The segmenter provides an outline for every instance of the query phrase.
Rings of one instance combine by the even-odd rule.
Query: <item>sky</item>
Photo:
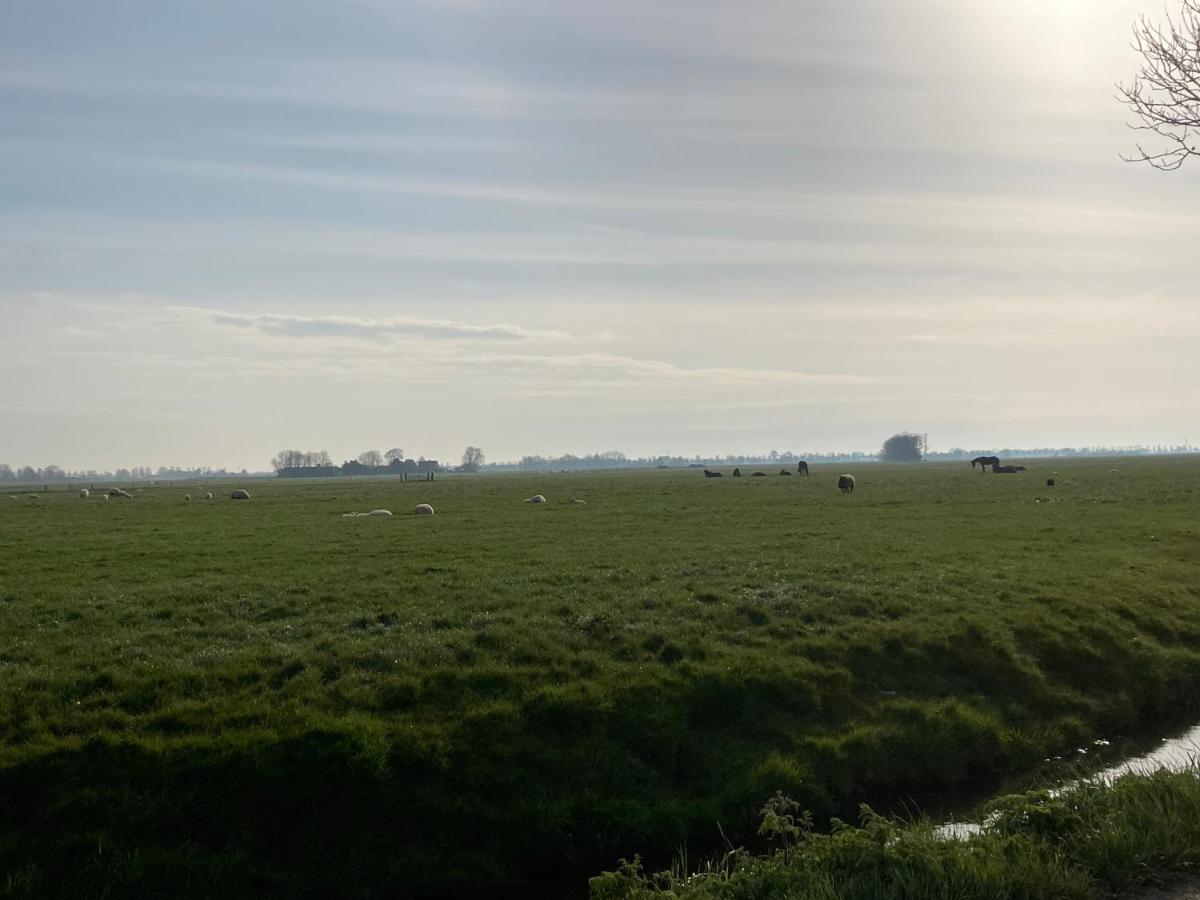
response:
[[[1137,71],[1130,30],[1140,13],[1162,19],[1165,7],[1142,0],[864,0],[560,2],[233,0],[42,1],[5,6],[0,57],[0,461],[67,468],[176,465],[263,469],[280,448],[327,449],[338,461],[375,447],[454,462],[469,443],[494,460],[618,449],[633,455],[872,450],[900,429],[928,433],[930,449],[1178,443],[1199,437],[1200,165],[1169,174],[1121,161],[1135,141],[1113,87]]]

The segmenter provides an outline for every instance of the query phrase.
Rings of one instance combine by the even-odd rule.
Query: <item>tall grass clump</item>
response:
[[[592,900],[667,900],[913,900],[936,897],[1035,900],[1094,900],[1124,894],[1150,884],[1168,882],[1179,873],[1192,872],[1200,860],[1200,769],[1183,772],[1124,776],[1114,784],[1078,782],[1061,791],[1040,790],[1001,798],[990,805],[984,830],[966,839],[946,838],[927,821],[908,821],[881,816],[864,806],[857,827],[837,821],[829,834],[785,830],[791,840],[768,854],[753,856],[741,850],[726,853],[692,873],[681,867],[649,875],[638,858],[589,881]],[[764,808],[763,825],[778,832],[776,813]]]

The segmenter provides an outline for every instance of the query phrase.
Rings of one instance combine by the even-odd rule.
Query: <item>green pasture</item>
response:
[[[506,884],[531,893],[577,882],[637,851],[659,863],[685,845],[700,850],[753,835],[762,801],[780,789],[818,817],[853,814],[858,803],[927,802],[990,787],[1100,736],[1141,733],[1188,719],[1200,698],[1200,464],[1190,459],[1034,460],[1021,475],[980,474],[966,465],[859,466],[853,495],[835,490],[840,467],[814,466],[811,478],[778,476],[779,466],[742,466],[770,477],[705,479],[699,470],[469,477],[406,484],[387,479],[145,487],[128,500],[0,494],[0,893],[311,894],[365,896]],[[344,518],[343,513],[386,507],[394,518]],[[432,519],[408,515],[419,501],[435,506]],[[252,491],[249,503],[225,499],[237,485]],[[536,492],[549,498],[543,507],[521,502]]]

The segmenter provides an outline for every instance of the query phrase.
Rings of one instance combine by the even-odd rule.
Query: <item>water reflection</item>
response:
[[[1092,781],[1110,784],[1126,774],[1150,774],[1157,771],[1181,771],[1195,766],[1200,758],[1200,724],[1174,738],[1163,739],[1160,745],[1151,752],[1126,760],[1081,779],[1074,779],[1051,792],[1058,793],[1081,781]],[[939,837],[949,840],[963,840],[980,833],[988,824],[986,820],[982,823],[972,822],[947,822],[937,827],[935,831]],[[1108,740],[1095,741],[1095,746],[1108,746]],[[1081,748],[1080,753],[1087,753]]]

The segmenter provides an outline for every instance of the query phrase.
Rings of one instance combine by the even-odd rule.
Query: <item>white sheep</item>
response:
[[[838,489],[844,493],[852,493],[855,487],[855,480],[854,476],[847,474],[838,477],[837,484]]]
[[[205,494],[205,500],[210,501],[213,499],[213,495],[210,491]]]
[[[533,504],[543,504],[547,502],[545,496],[537,494],[533,496],[523,501],[523,502]]]
[[[90,491],[85,488],[80,490],[79,494],[80,498],[84,499],[88,499],[90,495]]]
[[[184,501],[186,502],[190,502],[192,498],[190,494],[185,494]]]
[[[434,510],[432,506],[425,503],[421,503],[416,506],[414,510],[414,514],[420,516],[430,516],[434,515]]]
[[[250,500],[251,498],[249,492],[243,489],[236,489],[230,494],[230,499],[235,500]]]

